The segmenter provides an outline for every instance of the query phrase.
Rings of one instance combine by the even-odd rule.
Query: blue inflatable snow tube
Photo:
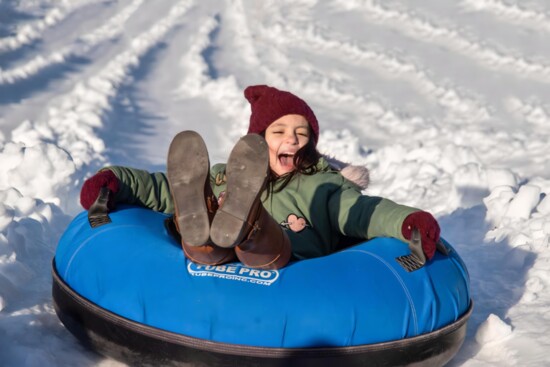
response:
[[[135,331],[146,330],[162,339],[181,336],[192,342],[191,348],[206,349],[210,346],[228,346],[227,350],[217,348],[216,353],[238,354],[239,346],[253,350],[257,347],[268,354],[269,350],[321,351],[336,348],[348,348],[414,340],[451,328],[450,333],[460,331],[460,345],[464,337],[465,322],[471,310],[468,274],[464,264],[454,249],[447,243],[448,255],[439,253],[423,267],[415,271],[407,271],[396,259],[409,253],[408,245],[396,239],[380,238],[365,242],[329,256],[294,262],[277,271],[251,269],[239,263],[212,266],[198,265],[185,258],[180,246],[168,233],[164,224],[167,215],[136,207],[123,207],[110,214],[112,222],[96,228],[91,228],[85,211],[74,219],[59,242],[54,261],[54,301],[58,314],[67,327],[81,339],[96,339],[101,332],[88,330],[87,323],[91,313],[106,318],[111,329],[126,323]],[[87,311],[83,315],[77,306],[66,304],[67,299],[79,304]]]

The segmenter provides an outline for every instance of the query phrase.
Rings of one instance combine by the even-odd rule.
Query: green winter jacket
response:
[[[323,256],[339,250],[349,244],[351,238],[366,239],[377,237],[393,237],[404,240],[401,231],[402,224],[406,216],[418,209],[400,205],[383,198],[363,195],[359,187],[346,179],[336,170],[331,168],[325,160],[321,159],[317,166],[318,172],[312,175],[297,174],[282,191],[277,191],[278,181],[262,195],[263,205],[273,218],[285,228],[292,244],[293,256],[298,259],[303,259]],[[144,206],[153,210],[168,213],[174,213],[174,206],[170,195],[168,182],[164,173],[152,173],[142,170],[117,166],[104,168],[113,171],[121,183],[119,192],[115,196],[115,202]],[[210,177],[211,185],[216,196],[225,190],[225,164],[217,164],[211,168]]]

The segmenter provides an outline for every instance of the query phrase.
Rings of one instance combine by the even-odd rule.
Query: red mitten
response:
[[[102,187],[107,187],[113,194],[119,191],[119,181],[115,174],[110,170],[107,169],[99,172],[84,182],[80,194],[80,203],[87,211],[97,198]],[[110,195],[108,203],[108,207],[113,210],[114,204],[113,195]]]
[[[414,228],[418,229],[421,237],[423,251],[429,261],[434,256],[436,249],[436,245],[440,238],[440,228],[438,223],[434,217],[430,213],[423,211],[417,211],[407,216],[404,221],[402,227],[402,234],[407,240],[411,240],[412,233]]]

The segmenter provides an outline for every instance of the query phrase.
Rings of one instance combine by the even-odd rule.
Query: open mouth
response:
[[[281,153],[283,154],[279,154],[278,158],[282,166],[293,166],[294,162],[293,163],[294,158],[294,154],[288,153]]]

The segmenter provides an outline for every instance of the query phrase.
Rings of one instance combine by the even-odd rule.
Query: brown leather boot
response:
[[[208,265],[218,265],[236,260],[236,256],[234,250],[232,249],[221,248],[211,243],[207,243],[201,246],[189,246],[182,241],[180,233],[178,231],[173,217],[165,219],[165,225],[169,233],[175,238],[177,242],[181,243],[182,248],[185,255],[188,259],[196,263]]]
[[[193,131],[184,131],[177,134],[172,141],[169,149],[167,161],[167,177],[175,209],[175,219],[177,228],[184,242],[190,246],[199,246],[208,242],[210,230],[210,220],[208,215],[207,200],[204,193],[209,184],[209,160],[206,146],[199,134]]]
[[[190,260],[194,262],[199,264],[210,265],[217,265],[226,263],[231,262],[236,260],[236,255],[234,249],[229,248],[222,248],[210,243],[200,246],[187,246],[183,241],[182,244],[183,251],[186,257]]]
[[[256,134],[248,134],[240,139],[234,147],[229,157],[226,167],[226,173],[227,181],[224,201],[214,217],[210,231],[210,237],[216,245],[226,248],[233,247],[242,242],[248,235],[253,224],[249,218],[256,218],[254,211],[261,204],[260,197],[266,185],[269,167],[269,156],[267,144],[264,138]]]
[[[289,262],[291,255],[291,243],[285,231],[260,204],[258,216],[254,223],[252,229],[245,240],[235,247],[235,252],[239,260],[244,264],[250,267],[264,269],[278,269],[283,267]]]
[[[290,242],[285,232],[263,207],[261,200],[261,195],[266,186],[269,169],[269,157],[267,144],[264,138],[255,134],[249,134],[240,139],[233,149],[228,160],[226,168],[227,185],[223,203],[217,211],[212,224],[210,234],[212,240],[216,245],[226,248],[235,247],[235,251],[240,260],[247,266],[269,269],[282,267],[289,261],[291,249]]]
[[[199,246],[188,246],[182,239],[181,243],[185,256],[192,261],[196,263],[208,265],[218,265],[236,260],[236,255],[234,249],[230,248],[222,248],[214,244],[210,241],[203,245]],[[211,188],[209,183],[206,184],[204,192],[209,221],[210,224],[218,208],[218,202]]]
[[[220,248],[212,244],[209,238],[211,222],[218,207],[217,200],[212,191],[209,180],[209,160],[206,146],[199,134],[193,131],[184,131],[177,134],[170,145],[167,162],[167,176],[175,209],[174,219],[173,223],[177,232],[180,236],[180,241],[185,255],[194,262],[211,265],[227,262],[235,259],[234,251],[230,249]]]

